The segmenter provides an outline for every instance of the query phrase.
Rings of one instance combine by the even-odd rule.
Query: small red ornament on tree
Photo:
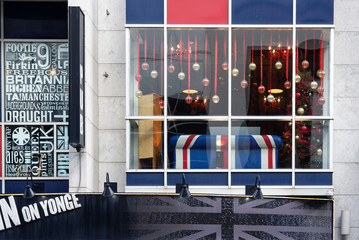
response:
[[[307,131],[307,128],[304,124],[301,128],[302,131]]]

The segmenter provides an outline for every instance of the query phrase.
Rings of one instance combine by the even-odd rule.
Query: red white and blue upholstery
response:
[[[216,168],[216,161],[217,153],[220,152],[223,154],[223,168],[228,168],[228,135],[178,135],[170,138],[169,146],[174,150],[174,165],[176,169],[212,169]],[[239,169],[270,169],[277,168],[278,164],[278,149],[282,146],[283,142],[280,137],[273,135],[237,135],[232,137],[231,141],[232,161],[232,168]]]

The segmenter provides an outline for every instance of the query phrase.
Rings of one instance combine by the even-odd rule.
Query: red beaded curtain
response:
[[[170,24],[228,24],[228,0],[167,0],[167,23]]]

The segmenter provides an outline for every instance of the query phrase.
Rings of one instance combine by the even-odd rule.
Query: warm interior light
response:
[[[190,94],[194,94],[198,92],[197,90],[191,89],[187,89],[183,90],[183,93]]]
[[[283,92],[283,90],[281,89],[271,89],[267,91],[273,94],[278,94]]]

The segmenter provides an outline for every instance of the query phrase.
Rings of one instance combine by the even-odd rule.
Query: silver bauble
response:
[[[213,103],[217,104],[220,100],[219,96],[218,95],[214,95],[212,98]]]
[[[198,71],[200,69],[200,65],[196,62],[195,62],[192,67],[194,71]]]
[[[312,90],[317,89],[318,85],[318,83],[317,82],[313,80],[310,84],[311,89],[314,89]]]
[[[143,94],[141,90],[137,89],[139,90],[136,90],[135,95],[137,98],[141,98]]]
[[[271,103],[274,101],[274,96],[271,94],[270,93],[267,97],[267,101]]]
[[[296,74],[295,77],[295,82],[298,83],[301,81],[301,76],[298,74]]]
[[[186,76],[184,72],[180,72],[178,75],[179,80],[184,80]]]
[[[150,76],[154,79],[157,78],[158,74],[159,73],[155,70],[152,70],[150,75],[152,75]]]
[[[282,63],[279,61],[278,60],[275,64],[275,68],[279,70],[282,68]]]

